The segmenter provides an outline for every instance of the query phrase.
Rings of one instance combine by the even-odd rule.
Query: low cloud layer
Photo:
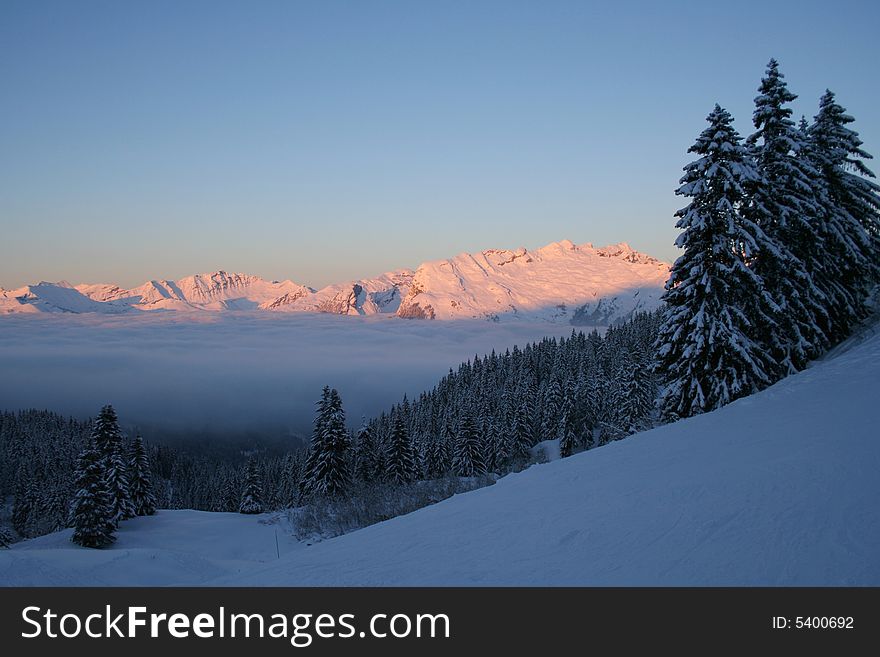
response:
[[[294,431],[308,430],[322,386],[330,385],[340,390],[351,425],[388,407],[406,393],[413,395],[433,386],[448,370],[477,353],[500,350],[548,335],[567,334],[571,327],[538,323],[442,322],[407,321],[383,317],[362,318],[325,315],[269,316],[228,314],[181,318],[162,314],[133,317],[55,316],[37,317],[0,317],[0,409],[43,408],[77,416],[92,416],[105,402],[114,404],[126,424],[140,423],[177,429],[200,428],[231,430],[284,426]]]

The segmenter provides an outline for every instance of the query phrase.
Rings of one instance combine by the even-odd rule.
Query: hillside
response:
[[[765,391],[711,413],[640,434],[620,442],[511,475],[495,485],[309,548],[270,565],[221,580],[224,584],[269,585],[880,585],[880,477],[880,443],[875,435],[880,418],[875,388],[880,376],[880,336],[874,331],[864,342]]]
[[[880,477],[880,442],[876,438],[880,409],[876,403],[876,383],[880,378],[880,335],[874,327],[841,346],[825,360],[763,392],[714,412],[649,431],[607,446],[507,476],[493,486],[457,496],[433,506],[310,547],[282,535],[279,560],[273,556],[274,529],[261,517],[164,511],[154,518],[138,519],[124,528],[118,543],[107,551],[89,551],[70,545],[64,532],[28,541],[0,553],[0,582],[8,585],[139,584],[342,585],[880,585]]]

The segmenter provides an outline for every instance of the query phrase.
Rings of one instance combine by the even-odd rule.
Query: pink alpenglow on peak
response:
[[[653,309],[659,306],[664,284],[668,278],[669,265],[632,249],[625,243],[596,249],[590,244],[576,245],[567,239],[531,251],[521,248],[514,250],[490,250],[475,254],[462,254],[450,259],[424,263],[416,271],[410,291],[399,311],[399,316],[438,319],[460,319],[483,318],[499,321],[515,318],[567,322],[584,325],[600,325],[624,319],[636,311]]]
[[[449,259],[423,263],[416,270],[398,269],[378,276],[336,284],[317,290],[289,280],[271,281],[249,274],[218,271],[189,276],[176,281],[155,279],[129,290],[113,284],[42,283],[15,290],[0,289],[0,313],[96,313],[113,314],[158,311],[197,312],[244,311],[326,313],[345,315],[390,315],[402,318],[446,320],[477,319],[501,321],[526,319],[583,325],[602,325],[625,319],[635,312],[658,308],[670,265],[632,249],[626,242],[599,248],[589,243],[578,245],[564,239],[531,251],[523,247],[515,249],[490,249],[477,253],[463,253]]]

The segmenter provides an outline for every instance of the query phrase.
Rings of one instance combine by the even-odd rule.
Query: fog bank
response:
[[[0,316],[0,409],[43,408],[82,417],[94,415],[102,404],[113,403],[125,424],[141,423],[178,429],[211,427],[220,430],[285,426],[294,431],[308,431],[313,417],[314,405],[324,384],[340,389],[350,426],[387,408],[405,393],[416,395],[432,386],[451,368],[474,356],[544,337],[571,333],[571,326],[530,322],[495,323],[484,321],[450,322],[407,321],[392,317],[344,317],[329,315],[226,313],[182,317],[159,313],[120,317],[88,316]]]

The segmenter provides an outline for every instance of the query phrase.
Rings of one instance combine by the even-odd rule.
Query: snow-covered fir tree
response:
[[[146,516],[156,514],[156,502],[151,477],[149,459],[142,438],[138,433],[130,446],[128,458],[129,490],[134,514],[138,516]]]
[[[405,426],[402,411],[397,411],[393,416],[391,432],[388,438],[385,459],[385,480],[400,485],[408,483],[416,479],[419,473],[418,460],[413,443]]]
[[[95,421],[92,433],[92,440],[101,455],[103,474],[110,500],[114,523],[135,516],[130,496],[128,470],[124,452],[122,434],[120,430],[116,413],[111,405],[106,405],[101,410]]]
[[[824,304],[824,295],[815,283],[811,273],[817,270],[824,248],[817,226],[820,212],[814,189],[817,172],[801,154],[803,136],[791,118],[792,110],[786,105],[798,97],[787,88],[776,61],[771,59],[755,100],[754,123],[756,130],[748,139],[759,175],[756,181],[746,181],[749,197],[743,213],[763,231],[756,234],[759,250],[749,265],[761,279],[775,303],[774,324],[758,322],[755,329],[763,348],[770,353],[774,380],[795,372],[825,350],[830,342],[827,336],[828,319]]]
[[[620,427],[627,434],[632,434],[644,429],[649,422],[654,402],[654,391],[646,374],[646,368],[629,358],[624,358],[618,373],[617,417]]]
[[[572,420],[572,403],[570,399],[566,397],[564,401],[560,416],[558,433],[559,437],[560,456],[564,458],[570,456],[577,447],[579,442],[574,428],[574,424]]]
[[[450,447],[454,439],[454,435],[451,426],[448,422],[444,422],[444,426],[441,434],[433,439],[429,441],[425,449],[424,466],[425,476],[429,479],[435,479],[443,476],[447,474],[451,468],[451,451]]]
[[[278,498],[282,508],[289,508],[297,505],[299,498],[299,483],[302,477],[302,472],[304,464],[301,450],[294,452],[288,452],[284,457],[280,469],[278,487]]]
[[[0,526],[0,548],[9,548],[16,540],[14,533],[9,528],[4,526]]]
[[[880,189],[872,179],[874,175],[862,160],[872,157],[861,148],[862,142],[857,133],[847,126],[855,120],[836,101],[832,91],[826,91],[820,101],[819,111],[807,132],[808,140],[803,149],[803,155],[819,173],[815,186],[820,206],[820,226],[824,256],[817,283],[828,299],[828,311],[831,317],[833,342],[838,342],[849,335],[854,325],[867,315],[865,299],[872,285],[876,283],[880,269]]]
[[[532,431],[532,424],[530,418],[530,412],[527,401],[523,401],[518,407],[514,419],[512,430],[511,458],[522,460],[526,459],[531,448],[535,443]]]
[[[134,517],[136,513],[131,497],[130,482],[128,464],[122,443],[120,442],[114,444],[112,453],[105,459],[105,474],[107,486],[113,508],[113,517],[116,522]]]
[[[364,422],[355,439],[355,476],[362,482],[372,482],[380,479],[384,470],[384,460],[378,440],[369,424]]]
[[[457,476],[470,477],[486,474],[486,468],[482,448],[479,429],[471,413],[465,410],[461,418],[456,441],[452,466],[454,472]]]
[[[487,445],[488,447],[487,469],[493,472],[500,472],[504,470],[510,459],[510,453],[509,430],[505,428],[505,419],[502,417],[496,420],[489,418],[488,425]]]
[[[76,490],[71,510],[71,519],[74,530],[71,540],[84,547],[99,548],[107,546],[115,540],[114,506],[106,485],[103,458],[100,452],[94,447],[89,447],[79,455],[75,486]]]
[[[217,478],[216,484],[219,488],[218,492],[211,501],[213,508],[219,511],[238,511],[240,507],[242,498],[242,492],[244,488],[244,482],[240,473],[228,468],[224,468],[221,476]],[[178,498],[181,505],[184,504],[183,499]],[[171,506],[178,506],[174,504]]]
[[[38,503],[36,487],[33,479],[29,477],[23,481],[24,474],[19,474],[11,514],[11,522],[16,531],[26,537],[40,534],[33,532],[32,522],[38,511]]]
[[[257,514],[262,513],[264,509],[262,497],[262,481],[255,461],[252,457],[247,463],[244,480],[244,485],[238,511],[243,514]]]
[[[102,458],[106,458],[114,452],[114,445],[122,442],[122,435],[119,426],[117,415],[112,405],[105,405],[100,411],[93,423],[91,436],[91,440],[98,451]]]
[[[348,437],[345,427],[345,416],[341,399],[337,391],[325,386],[318,407],[309,454],[306,463],[303,481],[303,491],[306,496],[332,496],[344,494],[348,491],[351,480],[349,468],[349,453]]]
[[[563,402],[563,396],[560,382],[554,376],[548,382],[543,394],[541,427],[539,440],[549,440],[558,437],[558,433],[559,419]]]
[[[741,214],[747,185],[759,179],[751,158],[743,145],[727,111],[716,105],[707,118],[709,124],[689,151],[698,154],[698,159],[687,165],[677,194],[692,198],[689,205],[675,214],[680,218],[676,225],[682,231],[675,244],[685,251],[673,265],[663,298],[666,304],[665,319],[657,339],[658,369],[666,385],[662,400],[662,409],[666,418],[686,417],[711,410],[763,388],[770,382],[766,369],[767,355],[753,339],[756,321],[772,321],[766,315],[766,307],[772,304],[760,280],[746,263],[759,256],[758,227]]]
[[[496,431],[496,422],[491,411],[484,407],[481,411],[479,417],[478,424],[482,441],[481,450],[484,460],[484,464],[487,472],[491,472],[495,470],[496,460],[496,439],[495,435]]]

